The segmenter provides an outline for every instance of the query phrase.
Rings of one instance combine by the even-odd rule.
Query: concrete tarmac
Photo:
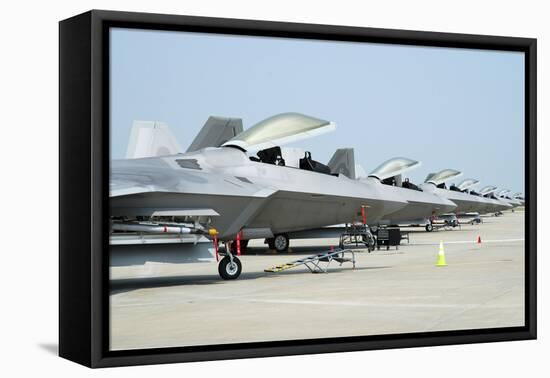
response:
[[[358,253],[355,270],[349,263],[331,265],[329,273],[312,274],[303,266],[279,273],[264,273],[264,268],[298,259],[338,243],[337,239],[291,240],[291,252],[287,254],[271,254],[260,240],[252,242],[249,248],[250,255],[242,256],[243,273],[236,281],[224,281],[219,278],[216,263],[166,264],[148,262],[140,265],[112,267],[110,303],[111,346],[113,350],[333,337],[520,326],[524,323],[524,211],[506,212],[502,217],[483,217],[484,223],[479,225],[464,225],[460,230],[425,232],[419,228],[410,230],[410,242],[395,249]],[[447,267],[435,267],[440,239],[444,244]],[[481,244],[474,243],[479,235],[482,240]],[[155,245],[144,246],[154,252]]]

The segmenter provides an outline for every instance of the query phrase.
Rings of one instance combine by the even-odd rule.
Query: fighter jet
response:
[[[478,211],[480,200],[469,194],[461,191],[451,190],[447,188],[446,183],[461,176],[462,172],[452,169],[446,169],[437,173],[433,173],[427,176],[425,182],[419,186],[426,192],[435,194],[441,197],[447,198],[456,204],[455,212],[460,213],[474,212]]]
[[[422,165],[419,161],[401,157],[397,157],[389,160],[383,163],[376,168],[365,178],[358,178],[361,182],[378,185],[382,185],[387,192],[393,192],[408,202],[406,206],[392,213],[385,214],[377,223],[370,222],[369,226],[413,224],[419,224],[426,225],[426,230],[431,231],[432,226],[431,219],[436,216],[451,212],[458,206],[449,199],[439,196],[432,192],[426,192],[406,178],[403,180],[403,174]]]
[[[525,206],[525,198],[523,194],[524,193],[518,192],[511,197],[514,199],[518,200],[520,202],[521,206]]]
[[[396,212],[408,202],[395,192],[385,190],[383,185],[361,182],[339,174],[333,174],[328,166],[313,160],[311,152],[305,152],[297,167],[287,165],[282,156],[281,145],[334,130],[336,126],[333,122],[297,113],[282,113],[266,119],[228,139],[218,147],[202,147],[214,144],[205,133],[202,137],[204,143],[196,143],[197,150],[171,155],[111,161],[110,192],[111,223],[113,232],[136,228],[200,234],[226,243],[227,247],[218,268],[221,278],[234,279],[240,275],[242,267],[238,256],[238,241],[259,238],[288,243],[287,232],[313,229],[325,226],[345,223],[360,216],[363,208],[368,208],[368,221],[376,222],[386,214]],[[226,135],[217,134],[218,139]]]
[[[498,190],[496,186],[489,185],[482,188],[479,193],[486,201],[489,201],[488,205],[483,209],[485,213],[492,213],[498,215],[502,214],[502,211],[511,209],[513,206],[505,201],[501,200],[495,195],[495,191]]]
[[[496,196],[499,200],[504,202],[512,206],[512,211],[517,207],[522,206],[524,203],[519,199],[510,196],[511,190],[507,189],[503,189],[495,193]]]

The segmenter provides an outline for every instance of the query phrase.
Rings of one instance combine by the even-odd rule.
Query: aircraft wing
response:
[[[110,181],[110,210],[112,216],[180,216],[197,218],[202,217],[212,218],[212,223],[214,227],[227,233],[235,233],[262,207],[276,190],[253,182],[243,177],[215,174],[192,168],[183,168],[173,161],[178,158],[173,156],[159,159],[137,159],[112,161]],[[183,167],[191,167],[186,162]]]

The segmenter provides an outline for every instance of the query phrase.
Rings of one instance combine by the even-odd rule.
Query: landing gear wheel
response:
[[[369,253],[375,249],[376,245],[376,241],[373,235],[371,234],[367,234],[363,235],[363,242],[367,248]]]
[[[426,231],[428,232],[432,232],[433,230],[433,225],[430,223],[428,223],[425,227]]]
[[[242,270],[242,266],[240,261],[237,257],[233,256],[233,262],[231,262],[231,258],[229,256],[225,256],[220,262],[218,266],[218,270],[219,274],[223,279],[228,280],[232,280],[238,278]]]
[[[289,248],[289,239],[287,235],[285,234],[279,234],[275,236],[273,240],[273,245],[274,249],[278,252],[287,252]]]

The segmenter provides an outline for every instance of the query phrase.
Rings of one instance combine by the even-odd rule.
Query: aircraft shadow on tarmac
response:
[[[443,232],[458,232],[458,233],[462,232],[466,232],[471,231],[470,229],[458,228],[452,228],[454,229],[447,230],[443,229],[435,231],[432,231],[431,234],[435,234],[436,235]],[[410,234],[426,234],[428,233],[424,230],[405,230]]]
[[[212,267],[212,274],[195,274],[159,277],[149,277],[110,279],[110,294],[116,294],[139,289],[186,285],[212,285],[227,284],[233,282],[220,279],[215,263],[210,263]],[[189,263],[187,259],[181,257],[185,252],[184,247],[171,245],[173,246],[154,246],[156,252],[162,252],[152,254],[140,248],[133,248],[133,252],[122,261],[118,257],[115,262],[111,257],[112,266],[133,265],[140,265],[152,260],[159,262],[182,264]],[[246,253],[242,255],[243,262],[248,258],[254,258],[254,256],[268,256],[285,258],[280,263],[294,261],[310,255],[330,250],[330,245],[314,245],[312,246],[298,246],[290,248],[289,252],[283,253],[278,253],[265,247],[248,247]],[[276,273],[267,273],[262,271],[246,272],[246,262],[242,273],[237,281],[250,280],[261,278],[274,278],[285,275],[306,274],[311,274],[304,265],[287,271]],[[332,263],[327,272],[318,274],[333,274],[354,269],[349,265],[338,266],[338,263]],[[355,271],[390,268],[390,266],[373,266],[369,267],[356,267]],[[371,252],[376,255],[385,254],[401,254],[402,252],[394,250],[390,251],[383,250]],[[369,254],[365,248],[358,247],[356,251],[356,256]],[[205,253],[209,246],[205,243],[199,247]],[[132,248],[124,247],[125,252],[129,252]]]
[[[299,257],[313,255],[321,252],[325,252],[330,250],[330,245],[323,244],[325,245],[316,245],[304,246],[290,247],[288,252],[278,252],[269,249],[265,247],[248,247],[244,254],[253,256],[255,255],[259,256],[263,255],[268,256],[295,256]],[[357,249],[358,253],[364,253],[362,252],[367,253],[366,247],[359,246]]]
[[[122,279],[110,280],[110,294],[113,295],[140,289],[190,285],[212,285],[229,284],[233,282],[252,280],[263,278],[274,279],[284,276],[302,274],[313,274],[304,267],[298,267],[291,270],[278,273],[254,272],[243,272],[239,277],[237,281],[225,281],[220,278],[217,273],[213,271],[212,274],[204,275],[187,275],[159,277],[149,277]],[[343,266],[333,265],[328,269],[328,273],[314,273],[317,274],[335,274],[347,271],[361,271],[385,269],[391,268],[391,266],[381,266],[359,267],[353,268],[350,266]]]

